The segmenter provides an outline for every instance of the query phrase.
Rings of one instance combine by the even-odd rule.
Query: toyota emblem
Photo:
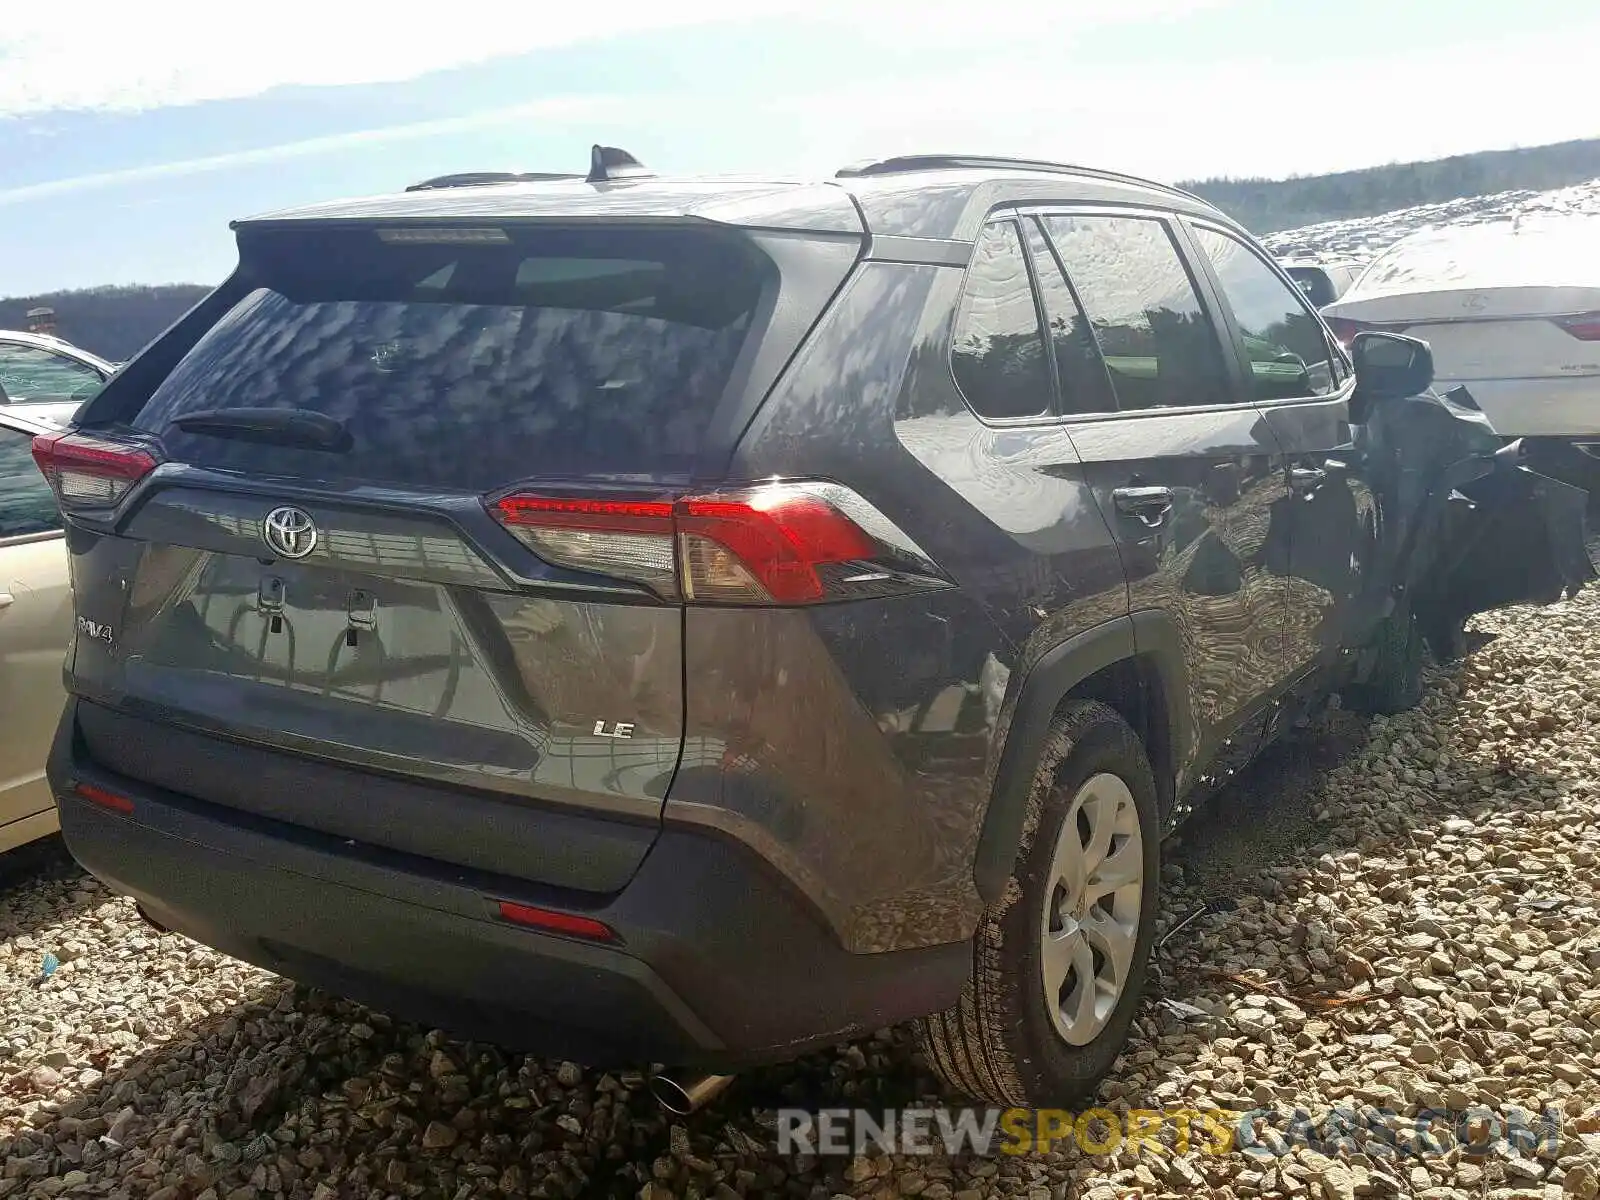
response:
[[[269,512],[263,520],[262,537],[267,546],[282,557],[290,559],[303,559],[314,550],[318,540],[318,533],[312,518],[303,510],[290,506],[281,506]]]

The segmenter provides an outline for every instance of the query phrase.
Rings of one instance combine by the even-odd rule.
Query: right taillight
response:
[[[1554,323],[1574,338],[1584,341],[1600,341],[1600,311],[1554,318]]]
[[[61,507],[68,509],[108,508],[117,505],[134,485],[157,466],[156,459],[145,450],[80,433],[41,434],[33,439],[32,451],[35,461],[55,492]]]
[[[1378,329],[1378,325],[1341,317],[1325,317],[1326,323],[1342,346],[1349,349],[1356,335],[1364,331]]]
[[[490,502],[491,513],[537,555],[553,564],[640,582],[664,598],[704,604],[804,605],[948,586],[949,581],[926,554],[890,520],[851,490],[830,483],[784,482],[660,500],[614,500],[515,493]]]

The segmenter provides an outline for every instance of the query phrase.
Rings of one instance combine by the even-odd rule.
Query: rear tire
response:
[[[974,971],[955,1008],[921,1021],[918,1033],[930,1065],[953,1089],[991,1104],[1026,1106],[1066,1105],[1090,1092],[1120,1054],[1143,990],[1157,911],[1160,830],[1153,773],[1140,739],[1115,711],[1096,701],[1072,700],[1057,713],[1033,782],[1016,867],[1001,899],[986,913],[974,938]]]

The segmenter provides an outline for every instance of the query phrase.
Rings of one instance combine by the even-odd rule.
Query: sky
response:
[[[1279,177],[1600,135],[1592,82],[1600,9],[1592,0],[1519,0],[1514,6],[1458,0],[1018,0],[1002,5],[919,0],[633,0],[551,6],[551,0],[422,6],[347,0],[281,0],[246,10],[214,0],[12,0],[0,25],[0,297],[105,283],[218,282],[234,263],[229,220],[298,203],[394,190],[429,175],[469,169],[585,170],[592,142],[623,146],[655,170],[826,175],[852,160],[917,150],[1012,154],[1077,162],[1172,180],[1221,175]]]

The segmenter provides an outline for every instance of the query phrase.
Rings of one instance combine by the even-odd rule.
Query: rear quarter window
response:
[[[952,335],[951,364],[956,383],[972,408],[987,419],[1012,419],[1044,415],[1052,406],[1052,389],[1040,317],[1016,223],[1008,219],[986,225],[969,268]]]
[[[376,228],[263,231],[241,242],[242,261],[259,285],[203,337],[160,386],[135,419],[135,427],[159,436],[169,454],[183,461],[226,469],[481,491],[538,475],[660,478],[690,473],[710,417],[726,389],[776,268],[736,235],[686,230],[489,231],[481,245],[385,240]],[[172,421],[197,411],[241,408],[303,409],[339,419],[351,436],[341,452],[277,446],[177,429]]]

